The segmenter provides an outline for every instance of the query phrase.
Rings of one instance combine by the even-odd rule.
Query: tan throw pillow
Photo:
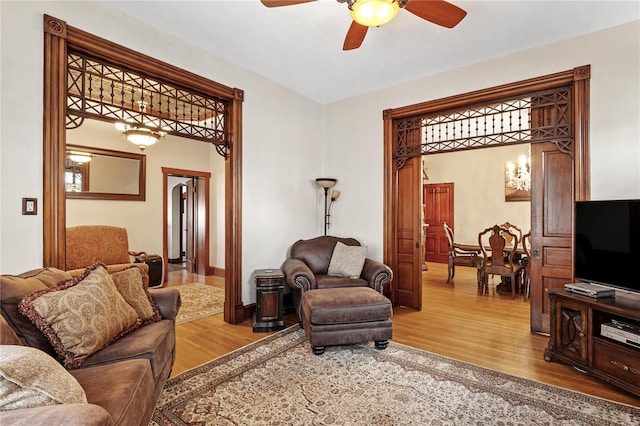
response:
[[[41,349],[54,357],[56,353],[49,341],[31,321],[19,312],[18,305],[22,299],[46,288],[54,288],[65,282],[74,279],[71,275],[64,271],[54,268],[45,268],[31,271],[18,275],[0,275],[0,301],[2,313],[7,322],[14,330],[24,345]]]
[[[117,289],[129,305],[134,308],[139,318],[145,323],[159,321],[161,317],[159,310],[155,302],[148,292],[143,280],[143,271],[135,265],[118,272],[110,273]]]
[[[109,344],[121,336],[137,328],[141,322],[135,311],[118,292],[112,279],[102,264],[98,264],[86,269],[86,273],[56,288],[39,291],[21,301],[18,309],[33,322],[49,340],[67,368],[78,368],[86,358]]]
[[[2,345],[0,349],[0,411],[30,408],[57,404],[76,403],[87,403],[85,392],[76,379],[55,360],[44,352],[34,348],[24,346]]]
[[[359,278],[363,268],[367,254],[367,246],[347,246],[341,242],[337,242],[331,258],[328,270],[328,275],[353,278]]]

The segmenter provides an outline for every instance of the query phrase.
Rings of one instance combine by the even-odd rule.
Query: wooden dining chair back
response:
[[[455,272],[455,266],[468,266],[477,268],[481,265],[480,250],[470,250],[462,248],[454,242],[454,235],[453,231],[446,222],[443,222],[444,231],[447,238],[448,248],[449,253],[448,260],[448,267],[447,284],[454,278]]]
[[[509,222],[506,222],[499,226],[508,230],[512,233],[517,235],[518,239],[518,241],[522,241],[523,234],[521,229],[515,225],[514,225]],[[507,241],[507,245],[511,246],[513,242],[512,239],[511,234],[507,233],[503,234],[503,235]]]
[[[524,253],[525,254],[521,262],[523,269],[523,298],[526,302],[530,294],[531,276],[531,238],[531,230],[522,237],[522,245]]]
[[[481,281],[481,293],[488,293],[488,274],[509,277],[511,281],[512,297],[515,298],[516,287],[518,282],[517,278],[521,272],[522,266],[517,260],[516,254],[518,250],[519,240],[517,234],[508,229],[496,224],[479,233],[478,237],[478,241],[483,257],[480,277]]]

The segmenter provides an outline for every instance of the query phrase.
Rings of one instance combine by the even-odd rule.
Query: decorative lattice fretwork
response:
[[[585,343],[586,325],[583,320],[581,311],[568,308],[564,306],[561,309],[561,334],[561,340],[560,344],[563,351],[580,356],[583,352]]]
[[[514,99],[507,99],[457,110],[396,120],[397,143],[394,154],[397,167],[402,167],[406,159],[426,154],[447,152],[501,145],[547,141],[554,141],[562,151],[570,153],[572,148],[571,92],[569,88],[536,93]]]
[[[67,78],[67,128],[75,128],[82,124],[84,118],[97,118],[116,122],[120,121],[125,123],[192,139],[213,143],[220,154],[226,156],[228,149],[228,134],[227,130],[228,112],[228,105],[227,101],[185,90],[170,84],[101,62],[71,51],[68,55]]]

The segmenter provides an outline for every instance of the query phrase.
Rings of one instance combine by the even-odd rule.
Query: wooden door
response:
[[[194,177],[187,182],[186,201],[186,270],[201,275],[207,275],[209,251],[208,250],[208,228],[207,213],[208,179]]]
[[[421,220],[421,207],[420,190],[416,191],[421,185],[421,157],[415,157],[407,160],[405,164],[397,172],[397,192],[398,196],[397,217],[397,268],[394,272],[395,303],[399,305],[414,309],[421,310],[422,302],[422,256],[421,241],[422,237]]]
[[[185,246],[186,266],[186,270],[193,273],[196,272],[196,249],[194,241],[195,241],[196,225],[195,226],[196,218],[196,208],[195,197],[196,189],[195,178],[191,178],[186,184],[186,208],[185,212],[186,222],[186,242]]]
[[[531,147],[532,175],[531,224],[532,237],[531,244],[531,332],[550,333],[550,301],[546,290],[554,288],[562,288],[564,284],[572,280],[572,238],[574,203],[573,176],[573,161],[569,154],[561,152],[554,143],[533,143]]]
[[[453,230],[454,226],[454,183],[437,183],[433,184],[423,184],[424,223],[429,225],[426,230],[424,243],[425,253],[424,261],[443,263],[448,263],[448,245],[447,238],[444,232],[443,222],[446,222]]]
[[[196,265],[195,269],[197,274],[202,275],[207,275],[207,271],[209,267],[209,244],[208,221],[207,219],[208,215],[207,207],[208,203],[208,192],[209,179],[197,178],[196,183],[195,199],[194,201],[196,209],[195,213],[194,236],[194,243],[196,254]]]

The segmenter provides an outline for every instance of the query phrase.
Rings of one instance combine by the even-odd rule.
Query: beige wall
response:
[[[21,216],[21,197],[36,197],[42,203],[42,93],[43,46],[42,17],[44,13],[66,20],[68,24],[245,92],[243,137],[242,282],[244,303],[255,301],[254,284],[249,280],[253,269],[280,266],[292,242],[322,233],[322,196],[312,180],[323,175],[336,177],[342,194],[332,211],[332,234],[354,236],[367,244],[372,258],[382,259],[383,217],[382,110],[471,91],[591,64],[591,143],[592,193],[595,198],[640,198],[640,25],[639,21],[546,46],[542,46],[323,106],[242,68],[105,7],[98,2],[1,2],[0,7],[0,58],[2,63],[0,113],[0,273],[19,273],[42,265],[42,205],[37,216]],[[148,181],[161,180],[161,168],[172,155],[169,141],[148,152]],[[212,168],[213,154],[207,152],[205,161],[197,155],[176,158],[170,165],[189,169]],[[158,248],[162,228],[139,226],[145,234],[133,235],[132,246],[144,241]],[[141,204],[127,212],[134,217],[157,217],[159,210]],[[104,221],[105,205],[98,203],[90,213],[93,221]]]
[[[325,139],[325,170],[341,180],[342,197],[334,207],[333,229],[336,234],[348,234],[366,242],[375,257],[381,257],[383,237],[383,128],[382,111],[486,88],[571,69],[587,64],[591,64],[590,99],[590,111],[591,191],[593,199],[640,198],[640,20],[627,24],[545,46],[538,47],[462,68],[326,105],[324,119]]]
[[[209,172],[214,176],[224,178],[224,163],[211,156],[211,150],[218,156],[211,144],[169,135],[156,144],[147,148],[143,153],[146,157],[146,201],[98,200],[72,199],[67,200],[67,226],[96,224],[120,226],[127,228],[130,247],[134,250],[163,255],[162,231],[163,223],[162,167],[182,169],[200,172]],[[138,147],[126,141],[125,137],[116,130],[113,124],[94,120],[86,120],[80,127],[67,131],[67,140],[68,144],[90,146],[124,152],[141,153]],[[211,211],[209,212],[211,233],[210,265],[224,268],[224,247],[221,255],[215,251],[219,248],[219,244],[212,245],[218,239],[224,240],[224,219],[217,214],[219,204],[224,205],[224,189],[221,194],[212,182],[210,194]],[[222,234],[218,233],[220,228],[216,221],[222,220]],[[222,262],[216,263],[220,257]]]
[[[478,233],[491,225],[509,222],[517,226],[525,233],[530,230],[531,216],[530,201],[505,202],[505,165],[507,161],[517,162],[520,155],[528,155],[528,144],[501,147],[497,147],[451,153],[433,154],[422,157],[430,179],[426,183],[454,183],[454,229],[456,242],[477,242]]]
[[[323,175],[322,144],[322,105],[251,72],[185,43],[158,30],[94,2],[45,1],[41,2],[1,1],[0,6],[0,57],[2,69],[0,80],[0,273],[20,273],[43,265],[42,177],[43,13],[65,20],[68,24],[226,85],[244,90],[243,114],[242,243],[242,291],[244,304],[255,302],[255,287],[250,275],[254,269],[280,266],[293,242],[302,237],[314,236],[322,232],[320,215],[321,201],[312,179]],[[216,161],[221,161],[203,142],[189,141],[179,153],[168,138],[147,151],[147,179],[150,184],[161,181],[163,166],[212,172],[212,190],[216,191],[215,197],[224,197],[224,182]],[[125,215],[138,221],[130,235],[130,244],[134,247],[145,246],[159,251],[162,237],[161,208],[155,203],[162,198],[161,190],[150,188],[146,203],[130,204]],[[84,217],[70,217],[72,221],[108,222],[112,216],[107,202],[96,202]],[[21,197],[36,197],[41,205],[37,216],[21,216]],[[219,205],[212,222],[218,224],[214,232],[224,234],[218,218],[225,214]],[[217,248],[211,251],[218,253],[224,250],[224,240],[214,237]],[[213,265],[223,265],[225,260],[216,256]]]

